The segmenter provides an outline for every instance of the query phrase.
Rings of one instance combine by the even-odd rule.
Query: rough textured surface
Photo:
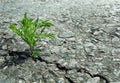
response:
[[[0,0],[0,83],[31,83],[29,82],[36,83],[93,83],[94,79],[98,83],[105,83],[107,78],[111,83],[120,83],[120,26],[120,0]],[[53,32],[57,34],[57,38],[52,40],[50,39],[43,39],[43,41],[38,43],[37,47],[41,49],[41,51],[44,55],[39,59],[36,62],[26,55],[29,53],[24,53],[25,49],[29,48],[20,38],[9,29],[9,23],[13,23],[18,24],[18,22],[23,16],[24,12],[27,12],[29,16],[34,18],[38,17],[41,20],[48,19],[54,23],[54,27],[47,32]],[[9,51],[14,51],[13,53],[9,53]],[[83,70],[78,70],[77,68],[81,68]],[[18,56],[12,56],[14,55],[20,55]],[[84,70],[84,68],[87,69],[88,70]]]

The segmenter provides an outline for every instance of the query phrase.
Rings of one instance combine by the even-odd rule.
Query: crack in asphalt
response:
[[[68,68],[64,66],[63,66],[60,64],[56,62],[47,62],[49,61],[42,59],[40,56],[38,60],[40,60],[42,62],[46,62],[48,64],[55,64],[58,69],[66,72],[66,75],[68,71],[76,69],[78,73],[79,72],[83,72],[86,73],[92,77],[92,78],[97,77],[99,77],[102,81],[103,79],[106,83],[110,83],[109,79],[102,75],[98,74],[92,74],[85,68],[80,67],[82,68],[75,67],[69,68]],[[64,77],[71,83],[75,83],[72,79],[66,76]]]
[[[91,78],[97,77],[101,78],[99,79],[102,80],[106,82],[106,83],[110,83],[109,79],[102,75],[98,74],[93,74],[89,72],[86,68],[81,68],[83,67],[79,68],[77,67],[67,68],[66,66],[62,66],[61,64],[56,61],[50,62],[40,57],[35,59],[35,58],[32,57],[32,59],[36,62],[38,60],[42,62],[45,62],[47,64],[55,64],[58,69],[64,71],[66,75],[68,71],[72,70],[76,70],[78,72],[83,72],[91,76]],[[15,62],[20,59],[24,59],[24,60],[28,58],[29,57],[30,57],[28,52],[15,52],[11,51],[13,52],[8,52],[9,54],[10,55],[15,57],[11,58],[13,59],[9,61],[9,60],[4,61],[2,65],[0,65],[0,69],[4,68],[6,66],[10,66],[14,64],[16,65],[20,63]],[[65,78],[71,83],[75,83],[71,78],[65,75],[64,74],[64,78]],[[25,54],[27,58],[18,56],[22,54]],[[48,71],[51,73],[55,75],[56,76],[58,76],[55,72],[51,71]],[[15,58],[16,57],[18,58]]]

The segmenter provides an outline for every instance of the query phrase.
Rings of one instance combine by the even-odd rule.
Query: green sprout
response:
[[[18,35],[28,44],[30,48],[30,52],[32,57],[36,57],[35,58],[40,56],[40,52],[35,48],[36,44],[40,38],[55,38],[55,34],[51,33],[45,33],[45,29],[50,27],[54,25],[53,24],[47,20],[39,22],[38,18],[34,20],[35,19],[29,18],[27,16],[27,12],[26,14],[25,12],[24,17],[19,23],[19,24],[18,28],[16,25],[12,24],[10,24],[10,29]]]

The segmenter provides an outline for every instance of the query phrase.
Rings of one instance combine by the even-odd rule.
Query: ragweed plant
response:
[[[46,38],[46,37],[50,38],[54,38],[55,36],[55,34],[51,33],[45,33],[45,29],[50,27],[54,25],[53,24],[47,20],[39,22],[38,18],[36,19],[34,19],[27,17],[27,12],[26,14],[25,12],[24,17],[19,23],[19,26],[13,25],[15,24],[10,24],[10,29],[18,35],[28,44],[30,48],[30,52],[32,57],[36,57],[35,58],[40,56],[40,52],[36,50],[38,49],[35,48],[37,42],[41,39],[39,38]]]

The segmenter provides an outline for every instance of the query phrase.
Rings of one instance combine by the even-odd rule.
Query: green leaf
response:
[[[43,27],[40,32],[41,33],[43,33],[46,27]]]
[[[32,56],[36,58],[38,58],[40,55],[41,54],[37,51],[33,51]]]
[[[33,22],[35,26],[35,28],[39,28],[38,18]]]
[[[18,30],[14,24],[10,24],[10,29],[14,32],[20,36],[22,35],[21,31],[20,30],[19,28]]]
[[[42,21],[39,25],[41,27],[49,27],[53,26],[53,24],[47,20],[46,21]]]

